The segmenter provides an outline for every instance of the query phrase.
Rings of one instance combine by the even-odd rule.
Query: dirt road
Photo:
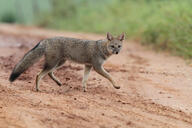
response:
[[[112,75],[117,82],[121,86],[121,90],[114,89],[108,81],[93,71],[91,73],[88,83],[88,92],[82,92],[81,83],[83,71],[83,66],[78,64],[67,62],[61,69],[56,71],[56,76],[62,81],[63,85],[59,87],[47,76],[41,81],[40,88],[41,92],[35,92],[35,76],[40,71],[44,61],[42,60],[36,64],[19,77],[20,78],[10,85],[8,78],[14,65],[21,59],[26,52],[42,39],[55,36],[64,36],[88,39],[100,39],[105,37],[103,36],[89,34],[51,31],[30,27],[4,25],[0,25],[0,128],[192,128],[192,67],[188,66],[185,61],[177,57],[170,56],[169,54],[157,53],[150,51],[136,43],[129,41],[125,42],[122,52],[118,55],[110,58],[104,66]]]

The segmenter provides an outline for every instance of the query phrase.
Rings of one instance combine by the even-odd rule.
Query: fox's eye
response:
[[[118,48],[121,48],[121,45],[118,45]]]
[[[114,48],[114,45],[112,45],[111,48]]]

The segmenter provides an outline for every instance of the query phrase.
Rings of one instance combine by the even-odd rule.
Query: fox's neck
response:
[[[102,56],[103,56],[104,59],[106,59],[112,55],[108,52],[107,46],[107,42],[108,44],[107,40],[101,40],[97,41],[97,42],[102,44],[98,45],[99,51],[100,51]]]

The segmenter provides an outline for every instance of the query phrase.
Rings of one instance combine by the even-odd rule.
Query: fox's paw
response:
[[[83,86],[83,92],[87,92],[87,88],[84,88]]]
[[[37,92],[41,91],[37,88],[34,90]]]
[[[62,86],[62,83],[58,82],[57,83],[58,86]]]
[[[120,86],[114,86],[115,89],[120,89]]]

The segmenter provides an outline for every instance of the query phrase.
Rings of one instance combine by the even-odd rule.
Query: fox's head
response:
[[[125,37],[125,34],[123,33],[120,35],[116,37],[113,37],[108,31],[107,35],[107,39],[108,41],[107,45],[107,49],[110,54],[118,54],[120,51],[121,50],[123,41]]]

